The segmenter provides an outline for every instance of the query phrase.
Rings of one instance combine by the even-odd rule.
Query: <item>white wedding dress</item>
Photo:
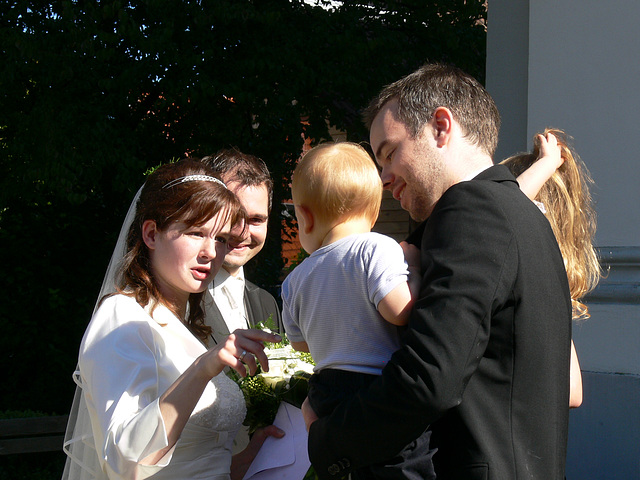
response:
[[[178,442],[156,465],[138,465],[138,461],[167,445],[166,433],[158,405],[158,397],[207,349],[165,306],[157,305],[152,316],[132,298],[122,295],[113,295],[98,305],[81,343],[78,367],[73,379],[78,383],[63,448],[68,456],[62,480],[115,479],[229,479],[232,442],[246,414],[244,397],[238,386],[223,373],[217,376],[207,385]],[[106,276],[101,295],[113,290],[114,272],[124,250],[123,240],[135,213],[136,196],[123,227]]]

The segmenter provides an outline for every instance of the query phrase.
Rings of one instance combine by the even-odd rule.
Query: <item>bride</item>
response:
[[[209,351],[205,345],[211,329],[203,323],[202,295],[221,266],[234,228],[243,228],[244,212],[237,199],[202,163],[191,159],[158,167],[141,190],[126,238],[125,254],[115,285],[115,291],[101,298],[81,342],[78,365],[74,378],[78,385],[65,440],[65,450],[68,456],[63,479],[122,479],[155,478],[223,479],[241,478],[266,437],[283,435],[274,427],[255,435],[246,450],[232,458],[231,449],[234,437],[245,415],[244,397],[238,386],[222,372],[225,367],[234,368],[241,376],[256,373],[258,361],[266,372],[269,366],[261,342],[278,342],[279,336],[256,330],[237,330]],[[113,275],[108,273],[102,290],[114,291]]]

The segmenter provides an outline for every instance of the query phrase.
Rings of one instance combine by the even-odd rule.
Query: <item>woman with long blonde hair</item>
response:
[[[596,227],[596,216],[589,187],[593,182],[588,170],[570,144],[570,138],[563,130],[547,129],[534,137],[534,147],[532,152],[517,154],[503,161],[517,178],[523,192],[533,201],[537,203],[549,221],[558,243],[565,265],[570,289],[574,320],[589,318],[588,308],[581,300],[595,288],[602,274],[596,251],[593,244]],[[570,407],[578,407],[582,402],[582,385],[580,369],[575,347],[572,341],[571,358],[571,386]]]

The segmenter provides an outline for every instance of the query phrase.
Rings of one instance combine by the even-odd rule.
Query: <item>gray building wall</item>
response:
[[[574,338],[583,374],[584,404],[571,412],[567,475],[568,480],[611,479],[640,479],[640,134],[638,120],[640,109],[640,2],[636,0],[490,0],[488,17],[487,88],[498,103],[503,123],[496,161],[531,148],[533,135],[548,126],[561,128],[574,137],[574,146],[592,173],[595,185],[592,190],[598,215],[596,242],[608,275],[587,301],[592,317],[574,325]]]

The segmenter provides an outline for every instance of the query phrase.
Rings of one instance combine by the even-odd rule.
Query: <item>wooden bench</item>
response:
[[[68,419],[68,415],[56,416],[8,419],[0,419],[0,455],[8,455],[12,454],[57,451],[62,451],[63,441]]]

